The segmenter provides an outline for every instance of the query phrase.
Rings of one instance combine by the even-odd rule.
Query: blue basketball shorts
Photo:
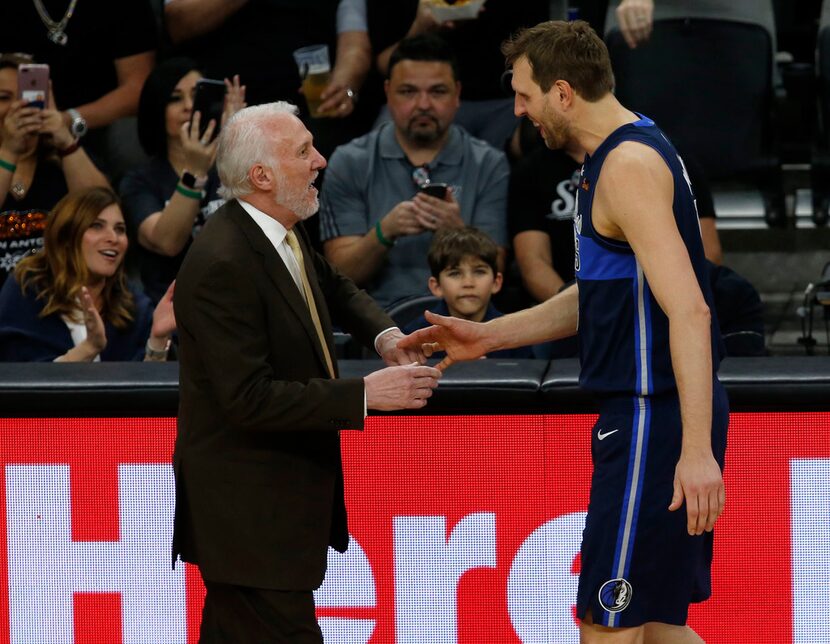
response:
[[[592,458],[594,467],[589,504],[581,551],[581,566],[577,602],[577,615],[582,620],[590,608],[594,624],[612,627],[634,627],[653,621],[676,625],[686,624],[689,603],[702,601],[710,597],[713,532],[693,537],[688,534],[686,505],[675,511],[667,510],[672,498],[675,468],[680,455],[682,432],[679,401],[675,391],[667,394],[645,397],[631,396],[607,398],[600,403],[601,414],[592,430]],[[723,470],[729,412],[727,396],[716,378],[713,387],[712,447],[715,458]]]

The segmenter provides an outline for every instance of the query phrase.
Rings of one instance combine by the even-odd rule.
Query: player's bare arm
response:
[[[575,284],[540,305],[482,323],[425,312],[426,318],[433,326],[415,331],[400,341],[399,348],[411,349],[430,344],[428,351],[445,351],[448,356],[437,366],[442,371],[455,362],[476,359],[492,351],[530,345],[574,335],[577,329],[578,290]]]
[[[722,476],[711,449],[712,391],[711,314],[699,287],[686,249],[676,225],[672,209],[674,190],[670,171],[660,154],[650,147],[634,142],[625,142],[608,155],[597,185],[593,211],[595,229],[604,236],[627,241],[632,248],[658,303],[669,319],[671,357],[679,394],[683,432],[681,456],[676,469],[674,496],[670,509],[677,510],[686,500],[689,534],[698,534],[711,530],[724,505],[724,490]]]

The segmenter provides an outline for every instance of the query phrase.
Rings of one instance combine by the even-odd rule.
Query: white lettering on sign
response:
[[[71,538],[71,494],[68,465],[10,465],[6,467],[6,521],[8,552],[10,639],[13,644],[28,644],[47,641],[53,644],[72,644],[74,640],[73,597],[74,592],[121,593],[123,644],[146,643],[149,632],[157,642],[186,642],[186,602],[183,566],[171,571],[171,547],[174,492],[172,470],[168,465],[119,465],[119,502],[120,540],[116,542],[73,542]]]
[[[496,568],[496,514],[483,512],[468,515],[459,521],[447,539],[446,516],[412,516],[394,517],[396,641],[400,644],[431,642],[457,642],[457,584],[466,571],[480,567]]]
[[[538,528],[523,542],[512,562],[508,579],[507,598],[509,616],[517,634],[524,643],[556,642],[562,644],[579,643],[579,632],[573,616],[573,608],[576,603],[578,576],[571,571],[580,548],[586,513],[579,512],[560,516],[547,522]]]
[[[353,536],[351,535],[347,552],[341,554],[329,548],[328,552],[326,577],[320,588],[314,594],[316,607],[331,607],[335,608],[354,607],[374,608],[376,604],[375,582],[370,562],[363,549]],[[375,629],[375,621],[370,619],[356,619],[341,617],[322,617],[318,619],[326,644],[368,644]]]
[[[793,644],[811,644],[817,642],[830,642],[830,621],[816,618],[819,607],[830,595],[830,459],[792,459],[790,464],[791,532],[793,613]]]

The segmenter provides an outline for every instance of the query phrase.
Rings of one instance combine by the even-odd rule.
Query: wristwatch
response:
[[[180,181],[182,185],[189,189],[198,190],[203,190],[207,182],[207,177],[197,177],[192,173],[187,170],[185,170],[182,174]]]
[[[88,130],[87,122],[76,109],[68,109],[67,112],[71,119],[69,129],[73,136],[79,138],[84,136]]]

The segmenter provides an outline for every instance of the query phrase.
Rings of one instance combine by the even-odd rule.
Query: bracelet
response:
[[[375,227],[375,233],[378,240],[384,247],[390,248],[394,246],[395,242],[388,239],[383,235],[381,227],[381,220],[377,220]]]
[[[15,172],[17,168],[16,164],[0,159],[0,167],[6,170],[11,173]]]
[[[180,184],[177,184],[175,190],[181,194],[189,198],[197,200],[201,200],[202,196],[202,192],[197,190],[192,190],[185,187]]]
[[[63,149],[58,149],[57,153],[59,157],[63,158],[72,154],[77,151],[80,147],[80,138],[75,138],[72,144]]]
[[[148,337],[145,347],[145,357],[152,361],[161,361],[166,360],[172,341],[168,337],[168,339],[163,350],[154,349],[150,344],[150,340]]]

